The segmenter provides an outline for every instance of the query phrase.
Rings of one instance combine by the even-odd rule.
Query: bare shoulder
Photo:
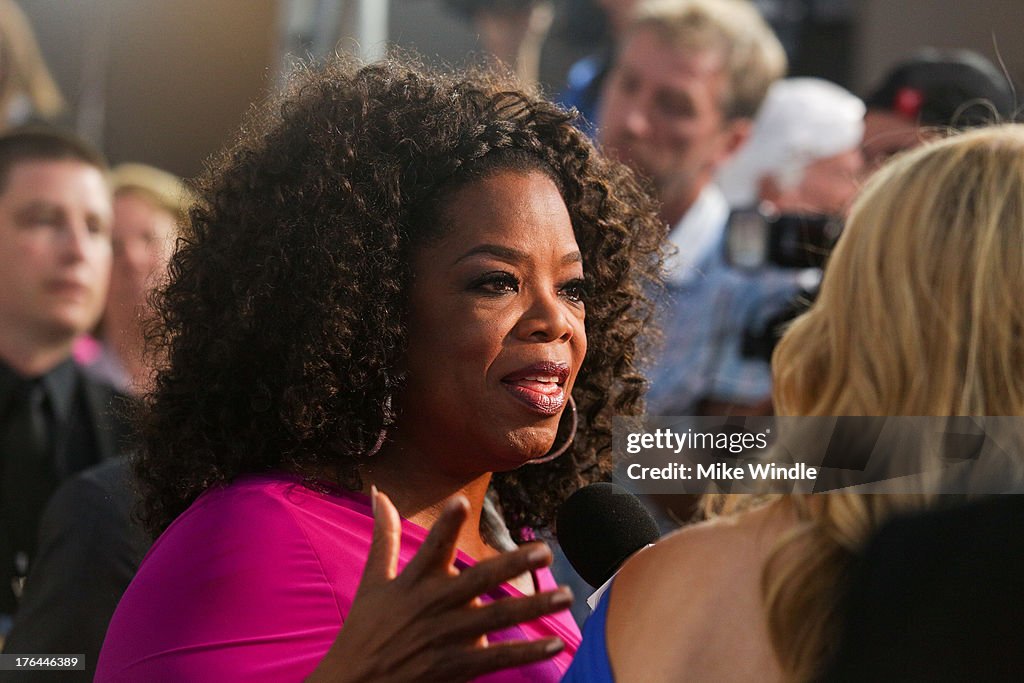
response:
[[[786,512],[773,504],[735,515],[721,517],[685,527],[664,537],[653,546],[637,554],[626,563],[615,579],[616,596],[628,597],[638,592],[647,593],[654,589],[663,588],[676,591],[684,573],[689,577],[685,580],[697,587],[727,581],[731,573],[728,568],[742,562],[764,557],[768,553],[780,534],[793,523]]]
[[[774,666],[761,609],[760,576],[765,559],[779,536],[793,523],[787,511],[776,504],[680,529],[629,560],[615,580],[610,599],[607,630],[609,652],[616,674],[623,680],[678,680],[678,675],[731,676],[731,680],[744,680],[748,666],[753,680],[767,680],[765,670]]]

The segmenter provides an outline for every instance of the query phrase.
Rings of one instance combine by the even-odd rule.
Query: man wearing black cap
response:
[[[929,137],[928,128],[965,128],[1014,119],[1015,93],[1008,78],[984,57],[970,50],[940,50],[927,48],[895,66],[876,90],[864,99],[868,109],[865,119],[864,151],[869,167],[877,167],[893,154],[918,145]]]

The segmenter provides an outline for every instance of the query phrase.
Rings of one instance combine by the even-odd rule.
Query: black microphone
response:
[[[569,497],[560,508],[557,519],[557,539],[564,553],[578,574],[593,587],[598,588],[607,582],[631,555],[657,540],[660,534],[657,523],[639,500],[624,488],[610,483],[597,483],[582,488]]]

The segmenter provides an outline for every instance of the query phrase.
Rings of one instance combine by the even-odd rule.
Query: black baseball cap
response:
[[[1008,77],[983,56],[970,50],[941,50],[928,48],[899,63],[889,72],[880,86],[864,99],[868,108],[892,111],[923,126],[949,126],[958,128],[1010,121],[1016,118],[1017,103],[1014,88]]]

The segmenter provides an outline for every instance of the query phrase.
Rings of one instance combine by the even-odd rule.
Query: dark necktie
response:
[[[51,453],[53,413],[46,389],[41,379],[22,381],[12,395],[4,422],[0,427],[0,464],[2,475],[0,486],[0,592],[0,612],[13,611],[12,598],[19,592],[20,580],[27,571],[29,561],[35,552],[39,522],[45,504],[57,483]]]

